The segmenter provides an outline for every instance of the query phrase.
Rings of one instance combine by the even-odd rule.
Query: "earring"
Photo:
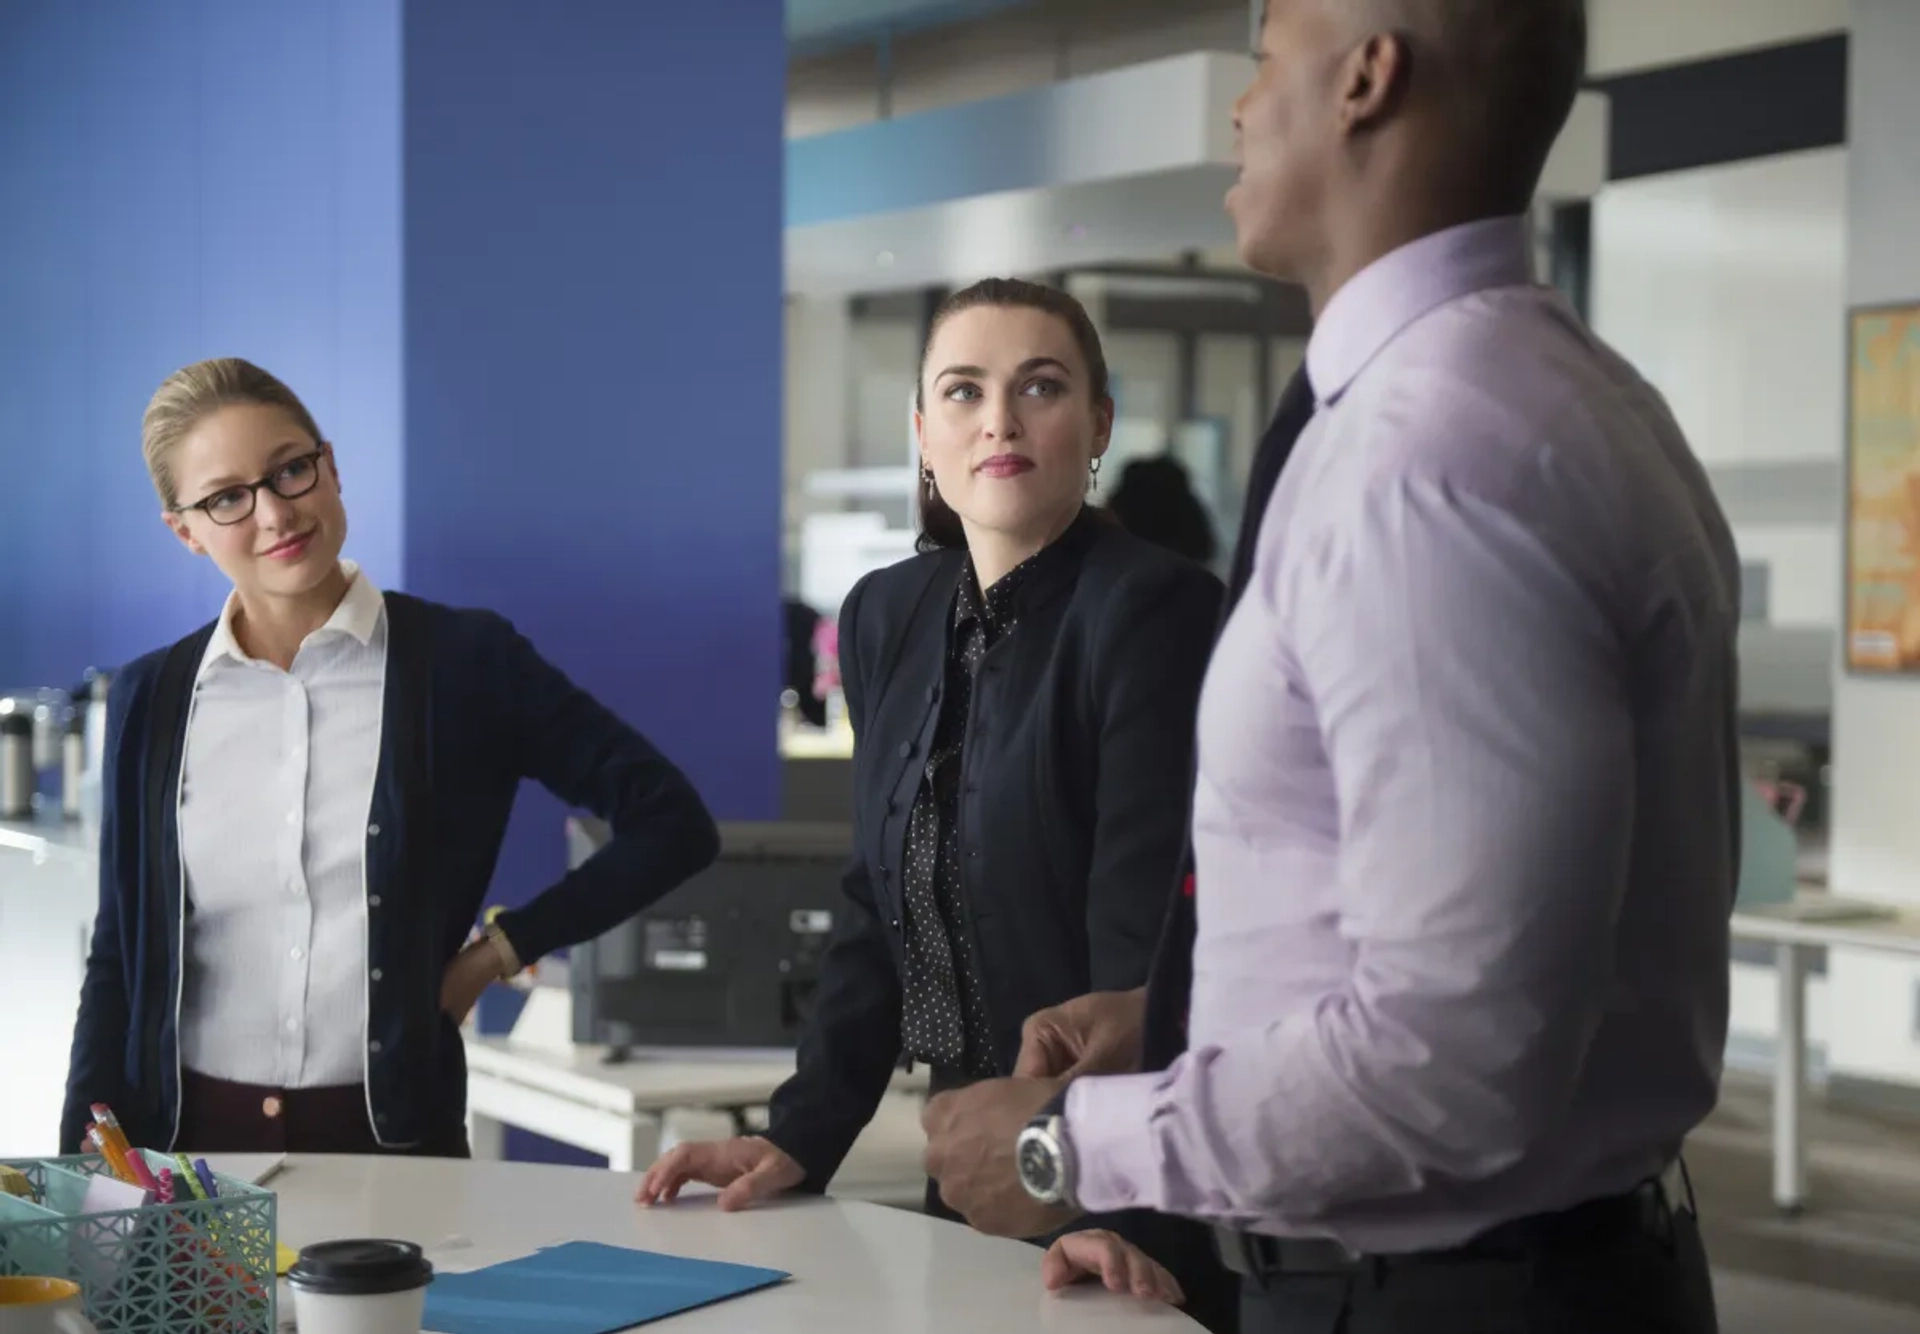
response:
[[[930,493],[936,489],[934,474],[931,469],[923,461],[920,471],[920,480]]]
[[[1090,460],[1089,470],[1090,474],[1090,490],[1097,494],[1099,483],[1099,475],[1102,464],[1102,458],[1096,457]]]

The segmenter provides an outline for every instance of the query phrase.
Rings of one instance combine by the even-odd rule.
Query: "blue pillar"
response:
[[[499,609],[572,676],[680,759],[721,818],[775,818],[778,804],[779,578],[781,458],[781,244],[785,43],[781,0],[675,5],[588,0],[553,6],[514,0],[411,0],[406,9],[406,587],[426,597]],[[559,805],[529,792],[503,855],[499,891],[510,902],[547,884],[562,849]]]

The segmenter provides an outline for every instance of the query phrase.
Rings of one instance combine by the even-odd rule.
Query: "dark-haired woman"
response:
[[[1079,303],[1055,289],[996,279],[955,294],[937,313],[923,361],[915,422],[922,462],[922,555],[864,578],[841,608],[840,668],[855,733],[855,857],[846,879],[846,899],[794,1077],[775,1095],[765,1135],[677,1147],[652,1167],[639,1195],[647,1204],[673,1199],[690,1180],[722,1187],[721,1208],[739,1208],[789,1188],[824,1189],[877,1106],[902,1055],[927,1065],[935,1092],[1012,1071],[1027,1015],[1081,993],[1142,984],[1185,843],[1195,712],[1222,591],[1205,569],[1132,537],[1085,504],[1111,433],[1113,410],[1099,337]],[[1167,1221],[1132,1215],[1090,1221],[1061,1244],[1073,1264],[1148,1298],[1185,1294],[1190,1313],[1224,1329],[1231,1317],[1211,1311],[1216,1264],[1198,1232]],[[953,1218],[930,1185],[927,1211]]]

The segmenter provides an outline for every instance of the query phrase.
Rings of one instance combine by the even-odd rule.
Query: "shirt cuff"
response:
[[[1151,1123],[1158,1099],[1159,1074],[1086,1077],[1073,1081],[1066,1090],[1065,1124],[1077,1175],[1074,1192],[1081,1207],[1089,1213],[1104,1213],[1138,1207],[1154,1207],[1158,1198],[1154,1131]]]

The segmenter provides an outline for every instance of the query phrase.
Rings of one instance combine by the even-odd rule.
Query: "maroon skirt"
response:
[[[416,1145],[400,1148],[382,1147],[373,1132],[364,1085],[298,1089],[279,1089],[220,1080],[183,1070],[178,1146],[189,1153],[295,1153],[363,1155],[386,1154],[467,1159],[471,1154],[464,1125],[454,1126]]]

